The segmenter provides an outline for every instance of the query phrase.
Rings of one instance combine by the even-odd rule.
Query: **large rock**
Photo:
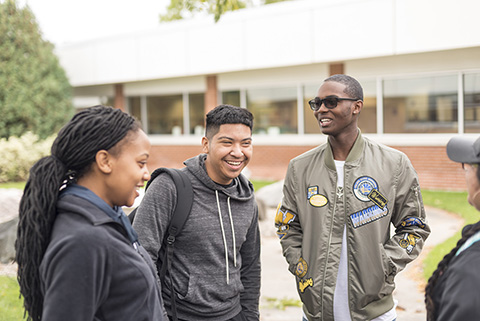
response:
[[[18,222],[18,216],[19,204],[22,194],[22,190],[16,189],[0,189],[0,263],[9,263],[15,258],[15,244]]]
[[[263,220],[267,218],[266,214],[268,210],[272,208],[276,208],[282,199],[283,195],[283,180],[271,184],[261,188],[255,192],[255,197],[257,202],[259,214],[259,220]]]

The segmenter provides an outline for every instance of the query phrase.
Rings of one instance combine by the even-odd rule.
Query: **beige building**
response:
[[[480,133],[480,31],[477,14],[480,10],[480,2],[476,0],[304,0],[297,0],[227,13],[215,24],[211,16],[163,24],[154,29],[63,46],[57,52],[74,88],[74,102],[78,109],[100,103],[123,108],[140,119],[154,146],[152,168],[160,166],[181,167],[183,160],[199,153],[205,112],[223,102],[248,108],[255,115],[254,142],[254,156],[249,166],[253,178],[282,179],[291,158],[326,141],[306,102],[314,96],[323,79],[334,73],[346,73],[358,79],[364,87],[365,101],[359,124],[362,132],[370,138],[403,151],[409,156],[417,170],[422,188],[449,189],[465,188],[462,170],[445,156],[445,145],[451,137],[458,134],[476,136]]]

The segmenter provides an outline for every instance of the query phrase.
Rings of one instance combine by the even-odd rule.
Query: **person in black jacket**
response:
[[[148,138],[134,118],[118,109],[96,105],[79,112],[60,131],[51,148],[51,155],[41,159],[32,167],[20,204],[16,248],[16,260],[18,264],[18,279],[28,320],[71,321],[105,320],[126,321],[165,321],[160,292],[156,279],[153,263],[145,250],[138,242],[136,234],[120,206],[131,206],[138,195],[137,190],[151,177],[146,165],[149,157],[150,145]]]
[[[480,221],[474,224],[465,226],[462,232],[462,237],[454,248],[442,260],[430,278],[426,287],[425,299],[427,312],[427,321],[455,321],[476,320],[480,319],[480,277],[478,270],[480,262]],[[468,194],[468,202],[480,212],[480,138],[473,140],[463,137],[454,137],[447,143],[447,154],[450,159],[461,164],[464,170]]]

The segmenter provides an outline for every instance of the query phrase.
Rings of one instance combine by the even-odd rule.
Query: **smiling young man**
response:
[[[396,319],[395,304],[392,294],[395,287],[394,278],[406,265],[418,256],[430,231],[426,223],[417,174],[405,154],[363,137],[357,126],[358,117],[363,106],[363,90],[358,81],[348,75],[335,75],[326,79],[319,89],[316,97],[309,102],[322,132],[328,136],[327,143],[295,158],[290,162],[284,184],[283,198],[276,215],[275,222],[285,258],[289,264],[289,270],[295,275],[299,294],[303,302],[304,320],[318,320],[353,321],[360,320],[391,321]],[[395,227],[395,234],[390,236],[390,225]]]
[[[191,212],[181,232],[176,238],[171,271],[167,271],[166,280],[161,280],[162,284],[164,303],[167,313],[172,316],[172,307],[170,277],[171,273],[176,294],[176,312],[179,320],[209,320],[228,321],[259,320],[258,308],[260,292],[260,237],[258,225],[258,215],[252,184],[241,173],[252,157],[252,137],[253,115],[246,109],[228,105],[219,105],[206,115],[206,134],[202,139],[203,153],[186,161],[182,170],[190,179],[194,193]],[[140,240],[155,262],[161,267],[164,252],[163,241],[177,201],[176,187],[169,175],[162,174],[153,181],[137,211],[134,224]]]

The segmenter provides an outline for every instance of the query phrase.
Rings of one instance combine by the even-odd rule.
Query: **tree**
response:
[[[0,1],[0,138],[7,138],[11,136],[19,136],[29,131],[37,134],[40,138],[44,138],[56,132],[73,114],[71,87],[64,71],[61,67],[57,58],[54,54],[54,45],[42,39],[36,20],[31,10],[26,6],[20,9],[15,0]]]
[[[170,4],[167,8],[166,14],[160,16],[160,21],[164,22],[183,19],[190,16],[200,13],[214,14],[214,19],[217,23],[222,14],[228,11],[233,11],[247,7],[247,5],[251,5],[251,0],[170,0]],[[291,0],[261,0],[261,4],[269,4],[278,2],[289,1]]]

